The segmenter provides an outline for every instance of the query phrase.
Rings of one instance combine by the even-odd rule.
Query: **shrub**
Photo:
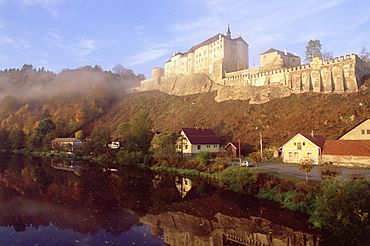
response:
[[[369,242],[370,240],[370,205],[369,201],[370,193],[370,184],[368,180],[349,180],[330,183],[325,183],[320,194],[317,196],[317,208],[311,218],[311,222],[318,227],[323,227],[328,229],[337,237],[341,238],[342,242],[349,244],[359,243],[359,240]]]

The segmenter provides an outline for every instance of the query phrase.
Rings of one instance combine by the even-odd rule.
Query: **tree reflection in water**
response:
[[[74,245],[80,241],[86,245],[117,244],[126,245],[134,242],[138,245],[201,245],[273,245],[323,245],[322,236],[315,231],[309,229],[307,225],[307,217],[279,209],[273,203],[264,203],[253,197],[241,195],[217,188],[213,183],[203,180],[189,180],[179,177],[161,174],[133,167],[122,167],[116,172],[109,172],[106,166],[86,161],[75,162],[71,165],[63,160],[59,160],[19,155],[4,155],[0,159],[0,245],[10,244],[17,245],[33,244],[54,245],[58,242],[64,245]],[[79,166],[76,170],[69,168],[71,166]],[[68,168],[52,168],[56,165]]]

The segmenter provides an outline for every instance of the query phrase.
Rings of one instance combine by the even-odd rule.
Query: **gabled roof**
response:
[[[366,119],[362,121],[350,129],[345,133],[338,138],[339,139],[346,135],[346,134],[350,132],[359,126],[367,121],[369,121],[370,119]]]
[[[324,147],[326,140],[322,135],[318,135],[304,134],[300,134],[310,141],[322,149]]]
[[[305,138],[312,143],[318,147],[322,149],[323,149],[324,145],[325,145],[326,139],[321,135],[303,134],[298,133],[292,138],[288,141],[282,146],[279,148],[282,148],[290,142],[291,142],[291,140],[295,138],[299,135]]]
[[[210,129],[198,128],[182,128],[182,130],[192,145],[193,144],[221,144],[221,142],[217,137],[214,132]]]
[[[324,155],[336,155],[357,156],[370,156],[370,140],[326,140],[324,149],[322,153]]]
[[[261,55],[269,53],[277,52],[281,55],[285,55],[285,53],[281,51],[271,48],[272,49],[270,49],[267,51],[261,54]],[[290,57],[295,57],[299,58],[299,56],[297,56],[288,52],[287,51],[287,56]]]
[[[223,148],[226,149],[230,146],[235,149],[238,149],[239,147],[239,143],[237,142],[230,142]],[[243,145],[244,144],[240,143],[240,148],[243,149]]]

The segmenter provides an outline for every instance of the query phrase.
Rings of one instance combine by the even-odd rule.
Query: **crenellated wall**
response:
[[[311,63],[296,67],[284,68],[266,71],[261,67],[243,70],[231,73],[226,73],[225,77],[219,81],[214,81],[224,86],[255,86],[278,85],[284,86],[292,90],[292,92],[307,92],[311,91],[316,92],[336,92],[340,93],[345,92],[356,92],[361,85],[361,77],[370,73],[370,68],[369,63],[362,61],[356,54],[352,54],[352,56],[348,55],[344,58],[344,56],[337,58],[323,61],[320,57],[315,57]]]
[[[259,67],[232,72],[224,73],[223,79],[217,79],[211,78],[206,74],[198,73],[190,75],[180,75],[156,77],[142,81],[138,91],[159,90],[166,93],[174,95],[182,95],[197,94],[212,91],[217,91],[217,95],[215,99],[218,102],[230,100],[249,100],[249,102],[254,104],[265,103],[273,99],[280,98],[288,96],[292,93],[314,92],[323,93],[337,93],[354,92],[358,91],[362,84],[362,76],[370,74],[370,64],[360,59],[356,54],[353,54],[333,59],[323,61],[320,57],[315,57],[311,63],[295,67],[285,67],[278,69],[269,70],[265,67]]]

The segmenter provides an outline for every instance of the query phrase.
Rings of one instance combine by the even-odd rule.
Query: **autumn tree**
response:
[[[249,155],[249,159],[255,164],[256,164],[256,167],[258,167],[258,164],[262,162],[262,160],[261,153],[257,152],[254,152]]]
[[[321,47],[321,43],[320,40],[311,40],[307,43],[309,44],[306,46],[305,56],[306,55],[305,61],[307,62],[311,62],[313,58],[317,56],[322,57]]]

